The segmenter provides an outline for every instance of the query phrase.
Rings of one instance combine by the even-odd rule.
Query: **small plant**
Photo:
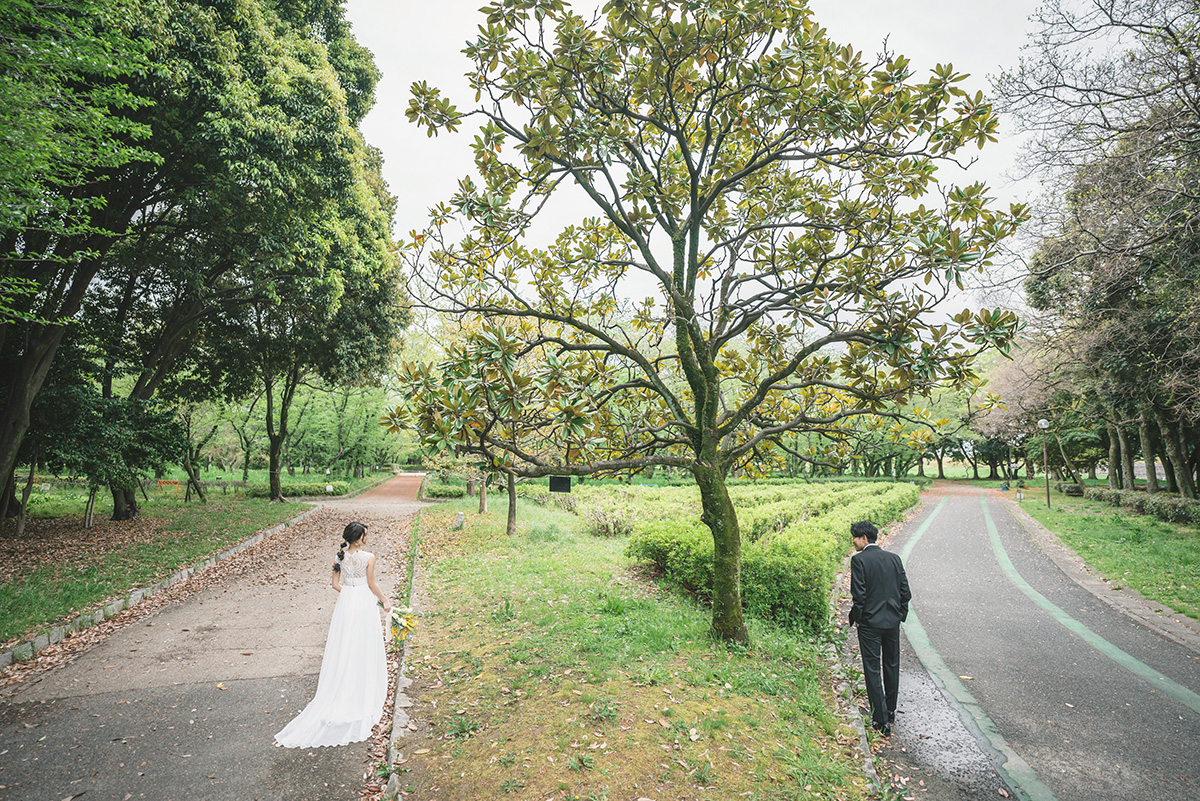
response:
[[[514,621],[517,617],[517,613],[512,606],[510,599],[505,599],[501,607],[491,612],[491,619],[496,623],[504,623]]]
[[[501,756],[496,759],[497,763],[507,766],[514,764],[517,758],[515,753],[510,753]]]
[[[600,613],[618,616],[624,615],[627,610],[627,604],[621,598],[606,595],[604,603],[600,607]]]
[[[567,764],[570,769],[578,771],[589,770],[594,769],[595,760],[591,755],[581,754],[570,759]]]
[[[377,763],[371,774],[384,782],[385,782],[389,779],[393,772],[392,766],[386,761]]]
[[[529,542],[554,542],[558,540],[562,537],[562,533],[558,526],[554,523],[547,525],[540,525],[532,527],[527,533],[526,537]]]
[[[466,739],[481,728],[481,724],[466,717],[460,715],[451,722],[448,728],[450,735],[456,739]]]
[[[711,785],[715,782],[716,778],[711,763],[703,763],[694,770],[694,780],[697,784],[706,786]]]
[[[608,801],[608,798],[606,790],[594,790],[586,797],[585,801]]]
[[[511,777],[504,780],[500,785],[501,792],[505,794],[515,792],[523,788],[524,786],[523,782]]]
[[[618,719],[619,715],[618,709],[612,702],[605,700],[594,702],[587,717],[594,722],[612,722]]]

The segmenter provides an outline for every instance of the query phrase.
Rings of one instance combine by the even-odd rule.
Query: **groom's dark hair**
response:
[[[851,532],[852,538],[865,537],[870,544],[876,542],[878,535],[878,530],[875,525],[868,521],[859,521],[851,524]]]

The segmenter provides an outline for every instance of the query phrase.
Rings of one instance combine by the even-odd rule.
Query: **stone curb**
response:
[[[860,680],[857,688],[852,687],[846,673],[846,668],[851,656],[849,645],[849,631],[839,647],[832,643],[826,645],[827,657],[831,670],[839,682],[836,688],[837,693],[844,698],[849,709],[844,716],[858,733],[858,748],[862,762],[863,773],[870,783],[874,793],[882,795],[883,787],[874,763],[874,758],[867,737],[866,729],[859,706],[853,699],[855,690],[860,689],[865,692],[865,686]],[[837,574],[833,589],[830,594],[830,607],[836,616],[840,613],[838,601],[843,594],[842,588],[849,573],[851,553],[844,558],[841,571]]]
[[[1111,585],[1053,533],[1036,520],[1016,502],[1002,498],[1009,511],[1043,553],[1071,580],[1128,618],[1195,652],[1200,654],[1200,623],[1160,603],[1149,599],[1132,589],[1119,584]]]
[[[403,691],[412,684],[412,680],[404,676],[410,653],[410,638],[405,638],[397,673],[392,720],[386,759],[389,766],[394,766],[401,760],[400,741],[405,736],[410,719],[406,710],[414,705]],[[389,777],[382,794],[383,801],[396,801],[400,796],[401,779],[399,773],[393,772]],[[412,583],[409,589],[408,605],[411,611],[416,613],[414,597],[418,578],[418,560],[415,546],[410,556],[413,560],[412,569]],[[414,524],[413,537],[418,536]]]
[[[151,586],[134,590],[124,597],[111,602],[100,608],[83,612],[62,625],[52,627],[49,631],[19,644],[0,654],[0,670],[15,662],[27,661],[46,648],[62,641],[67,635],[96,625],[124,610],[134,606],[147,598],[187,580],[201,571],[233,556],[300,521],[322,508],[318,505],[282,523],[254,534],[234,546],[206,559],[179,570]]]
[[[401,661],[398,667],[391,729],[387,751],[387,765],[394,766],[402,757],[399,740],[405,736],[409,722],[409,716],[405,710],[414,704],[403,691],[413,682],[404,675],[409,655],[409,643],[406,638],[401,654]],[[383,801],[394,801],[400,797],[400,774],[392,772],[382,794]]]

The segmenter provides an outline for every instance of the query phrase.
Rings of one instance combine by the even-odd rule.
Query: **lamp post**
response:
[[[1045,477],[1047,509],[1051,507],[1047,453],[1046,440],[1046,435],[1050,424],[1049,421],[1043,418],[1038,420],[1037,424],[1042,433],[1043,449],[1043,465]]]

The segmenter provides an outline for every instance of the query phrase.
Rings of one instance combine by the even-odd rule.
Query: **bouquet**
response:
[[[388,619],[389,629],[393,642],[397,645],[402,644],[409,634],[416,628],[417,622],[415,615],[408,606],[397,606],[392,609]]]

